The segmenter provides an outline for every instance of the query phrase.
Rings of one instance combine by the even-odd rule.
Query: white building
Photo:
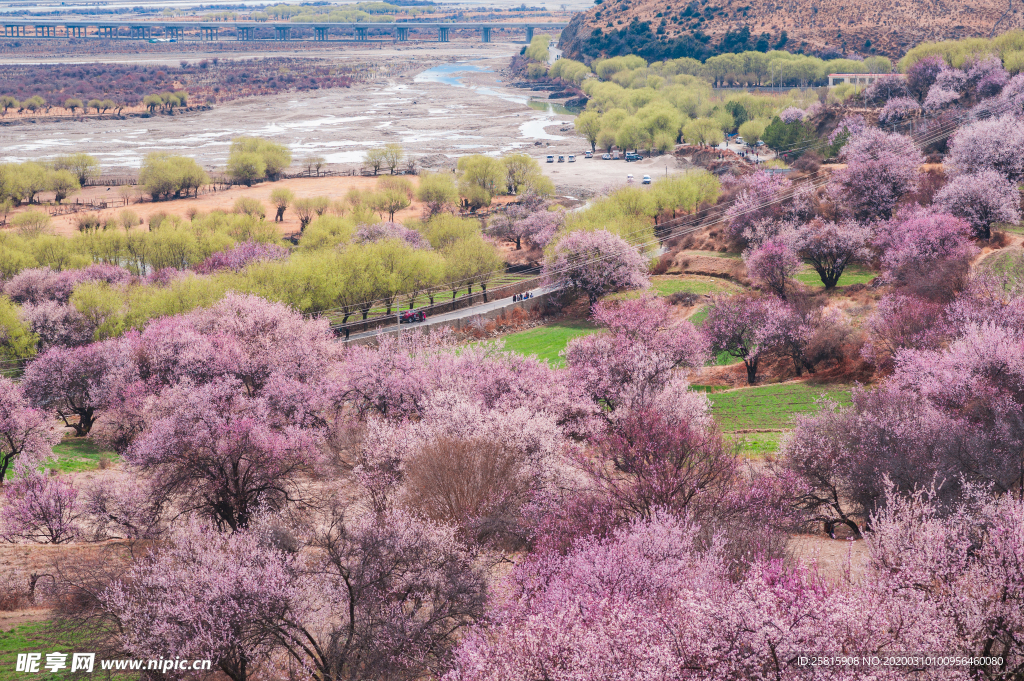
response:
[[[862,86],[870,85],[874,80],[885,76],[894,75],[898,76],[902,78],[904,74],[873,74],[869,73],[837,74],[829,74],[828,78],[830,87],[846,83]]]

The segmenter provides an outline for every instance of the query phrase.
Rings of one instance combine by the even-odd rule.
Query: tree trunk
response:
[[[745,358],[744,362],[747,372],[748,385],[752,385],[756,384],[758,360],[746,360]]]

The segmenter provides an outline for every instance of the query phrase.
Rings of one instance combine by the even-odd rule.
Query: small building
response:
[[[862,86],[870,85],[876,79],[886,76],[895,75],[904,78],[903,74],[877,74],[865,73],[843,74],[828,74],[829,87],[834,87],[841,84],[847,83]]]

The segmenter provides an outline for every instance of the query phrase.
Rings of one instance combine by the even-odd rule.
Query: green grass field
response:
[[[817,398],[827,397],[842,405],[849,404],[851,392],[846,386],[820,386],[803,383],[787,383],[736,389],[722,392],[712,392],[708,394],[713,406],[713,414],[724,432],[752,429],[787,429],[793,427],[793,414],[813,413],[819,409]]]
[[[0,630],[0,681],[24,681],[27,677],[43,681],[53,681],[62,677],[60,673],[46,672],[40,665],[41,672],[34,674],[21,673],[14,671],[18,653],[35,652],[44,653],[43,662],[45,663],[45,652],[58,652],[71,653],[69,649],[63,649],[49,642],[45,635],[46,621],[18,625],[7,631]],[[67,676],[65,669],[63,674]]]
[[[1017,248],[1009,248],[993,253],[981,261],[979,268],[998,276],[1005,276],[1009,285],[1019,285],[1024,277],[1024,250]]]
[[[879,273],[856,264],[846,267],[836,286],[847,286],[861,283],[866,284],[870,283]],[[818,273],[808,263],[795,277],[796,280],[810,287],[823,288],[824,286]]]
[[[784,432],[737,433],[725,434],[724,439],[728,444],[737,446],[739,455],[756,458],[760,458],[778,451]]]
[[[536,355],[539,359],[549,362],[552,366],[559,367],[565,365],[559,354],[566,346],[571,339],[579,336],[597,332],[600,328],[588,321],[564,321],[511,334],[504,337],[506,349],[526,355]]]
[[[100,464],[100,458],[105,457],[113,463],[119,461],[119,457],[115,453],[101,450],[90,438],[84,438],[66,437],[61,443],[54,447],[54,452],[57,456],[56,462],[52,467],[61,473],[74,473],[99,469]]]

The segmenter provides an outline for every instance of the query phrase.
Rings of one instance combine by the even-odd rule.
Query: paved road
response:
[[[424,323],[396,324],[381,327],[364,332],[350,335],[348,342],[356,341],[384,334],[397,332],[401,330],[414,330],[448,324],[455,321],[512,307],[517,304],[513,302],[511,296],[430,317]],[[564,285],[560,282],[552,285],[541,286],[531,290],[534,296],[539,297],[558,290]]]

